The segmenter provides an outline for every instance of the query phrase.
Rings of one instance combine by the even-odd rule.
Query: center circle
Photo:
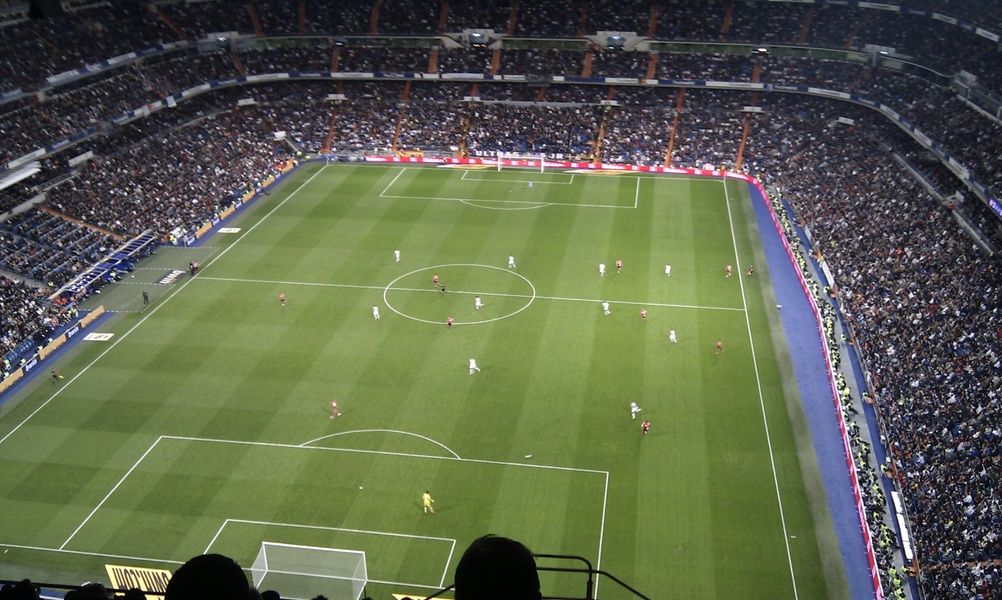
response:
[[[383,289],[383,301],[388,308],[400,316],[415,321],[437,325],[447,324],[447,318],[452,315],[455,326],[485,324],[514,316],[528,308],[536,298],[536,290],[531,281],[513,270],[483,264],[458,263],[438,265],[413,270],[394,279]],[[391,292],[404,292],[412,295],[406,307],[396,306],[390,300]],[[482,297],[483,307],[478,311],[473,303],[476,296]],[[510,277],[517,278],[518,286],[523,289],[512,289]],[[433,275],[439,275],[440,286],[436,287],[432,282]],[[472,318],[478,314],[486,317],[481,319]],[[407,281],[408,277],[414,279],[411,286]],[[423,272],[428,276],[419,278]],[[501,314],[495,311],[500,306]],[[499,277],[503,273],[509,277]]]

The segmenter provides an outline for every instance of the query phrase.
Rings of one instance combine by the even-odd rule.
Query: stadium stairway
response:
[[[381,2],[381,0],[374,0],[371,13],[370,12],[369,34],[373,36],[378,35],[378,24]]]
[[[322,153],[328,153],[330,151],[336,131],[335,129],[337,114],[337,104],[335,103],[332,108],[330,117],[328,131],[325,137],[321,150]]]
[[[448,10],[449,8],[447,0],[443,0],[441,6],[439,18],[437,31],[440,35],[445,33],[447,25],[448,15]]]
[[[246,10],[251,21],[256,36],[263,36],[264,32],[257,14],[256,8],[253,2],[247,2],[246,6]]]
[[[305,0],[299,0],[297,11],[298,29],[300,35],[304,35],[306,32],[306,5]]]
[[[594,51],[590,46],[589,49],[585,52],[583,60],[581,75],[583,77],[590,77],[592,72],[593,59]]]
[[[673,120],[667,149],[664,157],[663,166],[667,167],[671,165],[671,161],[675,143],[676,133],[679,125],[682,107],[684,102],[685,88],[679,88],[677,98],[675,113]]]
[[[429,55],[428,65],[426,71],[428,73],[435,73],[437,70],[440,48],[439,45],[431,48]]]
[[[659,13],[659,2],[652,2],[650,9],[650,17],[646,35],[649,38],[653,39],[656,37],[657,21]]]
[[[506,32],[508,36],[514,36],[517,23],[518,0],[513,0],[511,10],[509,14],[508,24]]]
[[[337,72],[339,69],[340,54],[341,48],[337,46],[335,46],[332,51],[331,55],[330,66],[330,72]]]
[[[659,56],[658,52],[650,52],[649,57],[646,74],[645,76],[647,79],[651,79],[655,78]]]
[[[805,44],[813,22],[815,14],[815,9],[813,5],[809,5],[801,24],[800,30],[795,42],[797,45],[801,45]]]
[[[154,5],[153,7],[158,17],[177,37],[180,41],[185,38],[184,33],[160,7]]]

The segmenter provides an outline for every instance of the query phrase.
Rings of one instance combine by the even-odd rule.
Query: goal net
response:
[[[498,151],[496,160],[497,170],[499,173],[503,167],[516,168],[527,168],[538,169],[538,173],[543,173],[545,169],[545,154],[526,154]]]
[[[362,596],[367,581],[366,555],[362,551],[295,545],[272,542],[263,542],[251,569],[254,586],[263,590],[272,589],[280,593],[283,598],[309,599],[321,594],[332,600],[359,600]]]

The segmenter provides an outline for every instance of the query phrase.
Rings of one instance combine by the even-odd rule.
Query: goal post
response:
[[[544,173],[545,169],[545,154],[531,154],[508,152],[497,151],[496,158],[497,171],[501,173],[502,167],[506,166],[514,168],[538,168],[539,173]]]
[[[272,589],[279,592],[283,598],[312,598],[322,594],[331,600],[361,600],[367,581],[366,554],[361,551],[289,544],[263,541],[251,570],[254,586],[260,590]]]

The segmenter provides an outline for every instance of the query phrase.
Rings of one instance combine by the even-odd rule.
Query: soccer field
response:
[[[371,597],[427,593],[451,581],[460,554],[473,539],[490,532],[519,539],[536,552],[580,555],[653,598],[829,598],[834,567],[821,565],[831,521],[814,519],[794,432],[782,341],[773,335],[774,312],[746,184],[735,180],[584,173],[309,164],[228,224],[240,231],[215,235],[203,249],[163,249],[129,279],[90,301],[122,313],[96,330],[116,334],[107,342],[84,342],[61,360],[62,383],[40,378],[4,407],[0,425],[0,578],[72,582],[104,578],[105,564],[170,568],[203,551],[226,553],[249,569],[263,541],[366,551]],[[544,595],[583,596],[584,577],[543,574]],[[200,274],[168,286],[155,282],[195,257],[203,262]],[[599,599],[631,597],[607,578],[599,580]],[[422,513],[421,494],[430,490],[436,514]],[[143,310],[140,290],[149,288],[154,302]],[[331,419],[330,400],[337,399],[342,415]],[[641,419],[651,420],[650,434],[641,435]],[[632,421],[629,402],[643,408]],[[314,593],[328,593],[319,577]]]

